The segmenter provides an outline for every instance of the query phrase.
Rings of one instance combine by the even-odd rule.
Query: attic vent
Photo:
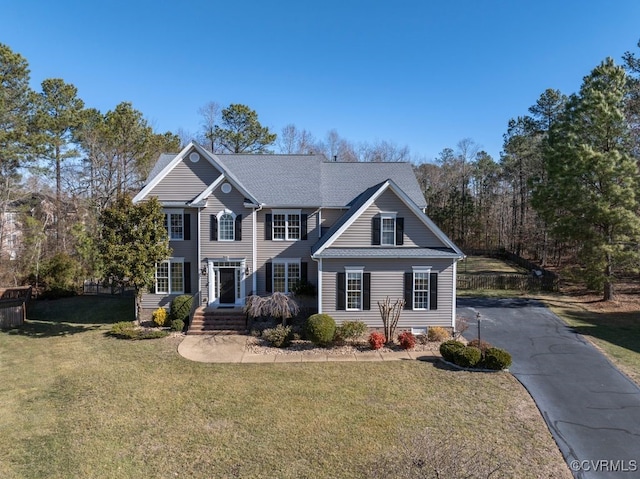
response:
[[[226,194],[230,193],[232,189],[231,185],[228,183],[224,183],[221,187],[222,192]]]
[[[196,152],[192,152],[189,156],[190,161],[194,163],[196,163],[199,161],[200,157],[200,155]]]

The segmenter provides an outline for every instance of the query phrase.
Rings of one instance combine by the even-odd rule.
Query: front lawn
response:
[[[208,364],[186,361],[176,353],[178,337],[133,342],[105,336],[111,323],[131,319],[134,304],[126,299],[81,297],[34,304],[29,313],[30,321],[20,330],[0,332],[0,434],[4,445],[0,451],[0,478],[172,477],[280,477],[370,477],[382,461],[388,471],[388,452],[408,461],[406,445],[417,439],[434,448],[454,450],[462,456],[488,452],[501,466],[497,477],[572,477],[535,406],[523,387],[508,373],[488,374],[446,370],[432,363],[413,361],[358,363]],[[434,451],[416,451],[426,458]]]

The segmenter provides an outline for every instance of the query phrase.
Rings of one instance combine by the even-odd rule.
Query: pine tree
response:
[[[601,288],[604,300],[614,299],[615,272],[620,267],[639,263],[638,238],[640,234],[640,221],[638,217],[640,180],[637,165],[630,152],[628,124],[624,116],[624,102],[627,91],[627,79],[624,69],[615,65],[612,59],[607,59],[584,78],[579,94],[571,95],[563,113],[551,129],[545,156],[546,181],[536,187],[533,204],[559,237],[574,242],[579,248],[589,285]]]

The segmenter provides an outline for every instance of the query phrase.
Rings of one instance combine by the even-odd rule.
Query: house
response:
[[[339,323],[345,320],[361,320],[371,327],[382,327],[377,302],[388,297],[407,301],[397,327],[423,331],[429,326],[454,327],[456,290],[456,264],[464,254],[425,214],[426,204],[410,163],[346,163],[330,161],[319,155],[276,155],[212,154],[193,142],[177,154],[161,155],[134,203],[155,196],[163,203],[173,257],[157,265],[155,289],[142,296],[143,308],[150,309],[168,305],[175,295],[186,293],[195,294],[199,303],[209,309],[242,307],[248,295],[291,291],[302,282],[315,286],[318,312],[330,314]]]

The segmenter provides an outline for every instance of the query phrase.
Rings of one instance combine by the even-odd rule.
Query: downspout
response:
[[[322,275],[323,271],[323,267],[322,258],[317,259],[312,256],[310,258],[318,263],[318,282],[317,286],[318,300],[317,298],[318,304],[318,314],[322,314],[322,292],[323,288],[322,287],[323,279]]]
[[[258,262],[257,255],[257,213],[262,210],[264,205],[260,204],[257,208],[254,207],[252,223],[252,291],[255,296],[257,293],[257,266]]]

